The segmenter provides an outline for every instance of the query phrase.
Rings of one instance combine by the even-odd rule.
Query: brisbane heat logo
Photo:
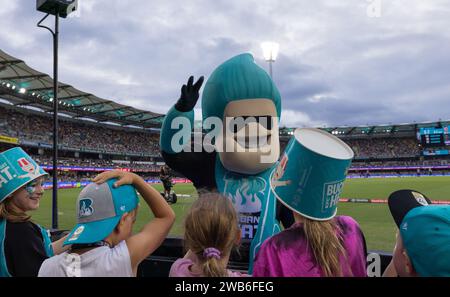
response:
[[[35,166],[25,158],[21,158],[17,161],[22,170],[26,172],[31,173],[35,171]]]
[[[39,174],[39,170],[37,166],[36,166],[31,162],[25,158],[21,158],[17,160],[17,162],[21,169],[25,172],[28,172],[25,174],[18,177],[20,178],[33,178],[37,175]]]
[[[92,206],[93,202],[92,199],[86,198],[88,199],[84,199],[80,200],[79,216],[80,218],[83,217],[91,216],[94,212],[94,210]]]

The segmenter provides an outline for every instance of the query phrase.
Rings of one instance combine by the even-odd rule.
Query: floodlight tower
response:
[[[58,229],[58,226],[57,188],[58,190],[57,179],[58,142],[58,66],[58,47],[59,25],[59,17],[66,18],[68,15],[76,10],[78,5],[78,0],[37,0],[36,3],[37,10],[47,14],[38,22],[37,26],[49,30],[53,37],[53,177],[52,200],[52,229]],[[54,30],[40,24],[51,14],[55,16],[55,25]]]
[[[261,46],[263,50],[263,54],[265,61],[269,63],[269,70],[270,76],[272,79],[272,63],[276,60],[279,50],[279,44],[275,42],[262,42]]]

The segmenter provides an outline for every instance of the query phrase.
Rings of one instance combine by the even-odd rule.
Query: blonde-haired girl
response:
[[[326,277],[353,276],[361,277],[366,276],[366,246],[364,236],[355,220],[347,216],[338,216],[326,221],[315,220],[301,215],[294,211],[295,224],[289,228],[266,240],[256,256],[253,269],[253,276],[262,277],[276,276],[281,277],[287,276],[294,277],[307,277],[322,276]]]
[[[65,237],[52,243],[48,231],[31,221],[31,216],[27,213],[38,209],[44,192],[43,185],[44,178],[47,174],[28,154],[18,146],[0,153],[0,277],[8,277],[23,276],[28,277],[37,276],[40,267],[44,260],[67,249],[62,247]]]
[[[198,277],[202,276],[209,277],[229,277],[248,276],[246,275],[226,269],[232,249],[240,240],[240,231],[236,212],[230,200],[227,198],[217,193],[204,193],[195,201],[186,217],[184,226],[185,230],[184,238],[186,247],[188,251],[184,258],[179,259],[172,265],[169,276],[174,277]]]

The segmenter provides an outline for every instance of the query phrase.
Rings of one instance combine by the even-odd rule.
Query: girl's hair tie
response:
[[[204,257],[208,259],[213,257],[217,259],[218,261],[220,258],[221,252],[217,249],[213,247],[209,247],[209,248],[204,249],[203,254]]]

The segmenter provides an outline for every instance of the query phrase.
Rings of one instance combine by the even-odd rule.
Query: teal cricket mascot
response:
[[[193,127],[194,121],[194,107],[199,97],[199,91],[203,82],[203,76],[194,85],[194,80],[191,76],[187,84],[182,86],[180,98],[167,114],[162,126],[160,142],[161,152],[166,164],[192,181],[197,190],[218,191],[231,199],[239,215],[239,223],[243,239],[251,240],[249,269],[251,273],[254,256],[264,240],[280,231],[280,220],[286,228],[293,223],[292,212],[277,203],[269,182],[276,169],[280,151],[278,124],[281,112],[281,97],[269,74],[256,64],[251,54],[246,53],[234,57],[226,61],[214,70],[205,85],[202,98],[203,132],[212,131],[205,128],[205,123],[212,118],[220,120],[222,126],[213,144],[215,150],[199,149],[191,138],[191,130],[188,130],[188,137],[179,137],[184,126]],[[266,141],[250,141],[262,138]],[[183,151],[173,147],[184,147]],[[208,129],[216,128],[211,125]]]

